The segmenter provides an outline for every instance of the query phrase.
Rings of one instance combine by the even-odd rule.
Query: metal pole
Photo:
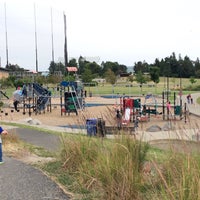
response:
[[[162,107],[163,113],[163,120],[165,120],[165,105],[164,100],[165,96],[164,98],[165,95],[164,94],[165,92],[163,90],[162,94],[163,108]]]
[[[10,65],[9,64],[9,62],[8,59],[9,61],[8,56],[8,42],[7,29],[7,21],[6,8],[6,3],[4,3],[5,15],[5,30],[6,44],[6,66]]]
[[[37,32],[36,19],[36,8],[34,3],[34,15],[35,29],[35,49],[36,63],[36,72],[38,72],[38,58],[37,45]]]
[[[66,31],[67,27],[66,22],[66,16],[64,12],[64,34],[65,38],[64,49],[64,53],[65,63],[65,67],[67,67],[68,63],[68,59],[67,44],[67,29]]]
[[[182,118],[182,78],[180,73],[180,118]]]
[[[52,8],[51,9],[51,35],[52,49],[52,60],[54,63],[54,43],[53,30],[53,21]]]

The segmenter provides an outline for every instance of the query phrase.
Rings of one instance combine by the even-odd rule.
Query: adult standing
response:
[[[19,86],[17,89],[13,94],[13,102],[14,108],[17,112],[18,110],[18,104],[19,104],[21,100],[22,92]]]

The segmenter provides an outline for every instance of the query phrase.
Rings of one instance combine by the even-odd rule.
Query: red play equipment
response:
[[[124,97],[120,97],[120,110],[122,114],[122,125],[127,125],[131,122],[131,118],[134,122],[135,117],[139,112],[141,109],[141,99],[135,99],[128,96],[122,96]]]

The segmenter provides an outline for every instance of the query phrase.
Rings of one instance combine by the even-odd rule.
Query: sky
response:
[[[54,57],[56,62],[62,61],[64,56],[64,26],[63,13],[66,13],[67,25],[67,47],[69,59],[74,58],[78,59],[81,55],[90,61],[94,60],[98,63],[109,61],[115,62],[129,66],[133,66],[135,62],[142,61],[153,63],[156,58],[161,59],[170,56],[174,51],[178,59],[179,54],[183,57],[187,55],[190,59],[195,60],[200,56],[200,28],[199,24],[200,14],[199,10],[200,4],[199,0],[34,0],[0,0],[0,60],[1,67],[5,67],[6,63],[6,29],[7,31],[8,59],[10,64],[17,64],[21,67],[32,70],[36,69],[36,61],[35,44],[37,43],[38,65],[39,72],[48,70],[52,57],[52,37],[53,35]],[[37,36],[37,42],[35,40],[35,32]],[[35,6],[35,15],[34,12],[34,4]]]

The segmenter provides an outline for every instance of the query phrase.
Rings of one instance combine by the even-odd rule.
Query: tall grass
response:
[[[174,199],[181,200],[196,200],[200,199],[200,190],[199,192],[200,184],[200,159],[196,156],[194,152],[192,153],[178,153],[173,150],[172,149],[163,162],[159,164],[154,160],[151,162],[156,174],[146,181],[146,188],[148,188],[144,195],[144,199],[169,199],[176,200]]]
[[[93,191],[98,199],[122,199],[139,199],[139,192],[142,179],[141,174],[142,165],[145,159],[148,148],[147,144],[133,139],[128,136],[121,136],[112,141],[105,141],[101,139],[97,138],[91,138],[80,136],[75,139],[63,138],[62,139],[64,147],[61,154],[61,158],[64,168],[69,172],[76,174],[76,178],[78,185],[85,188],[85,190]]]
[[[124,135],[118,136],[111,140],[91,137],[77,136],[71,138],[62,137],[63,147],[61,154],[61,159],[62,167],[66,174],[71,174],[75,182],[73,191],[78,191],[84,193],[84,198],[79,199],[106,199],[110,200],[155,199],[161,199],[196,200],[200,199],[200,160],[198,156],[195,152],[188,150],[195,143],[182,141],[181,147],[186,149],[178,151],[172,148],[168,151],[161,151],[155,148],[152,148],[149,144],[138,141],[130,136]]]

